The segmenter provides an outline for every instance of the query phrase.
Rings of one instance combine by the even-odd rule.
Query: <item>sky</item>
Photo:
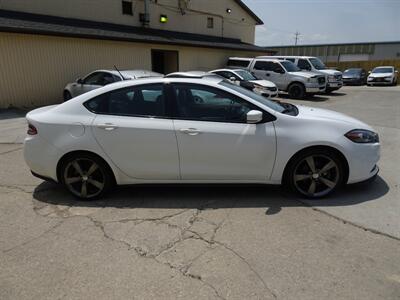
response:
[[[294,45],[296,32],[300,32],[298,44],[339,43],[387,41],[400,41],[400,0],[242,0],[247,5],[264,21],[265,25],[257,26],[256,33],[256,45],[266,46]]]

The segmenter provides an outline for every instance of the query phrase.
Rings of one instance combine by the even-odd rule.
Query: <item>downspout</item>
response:
[[[150,21],[149,4],[150,0],[144,0],[144,18],[142,23],[144,27],[148,27],[150,22]]]

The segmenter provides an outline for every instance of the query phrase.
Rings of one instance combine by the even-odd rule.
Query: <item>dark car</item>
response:
[[[343,73],[343,83],[347,85],[364,85],[367,83],[367,79],[368,75],[366,71],[364,69],[360,68],[352,68],[345,70]]]

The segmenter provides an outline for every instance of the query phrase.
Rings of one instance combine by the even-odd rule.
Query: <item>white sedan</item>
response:
[[[272,82],[267,80],[263,80],[256,78],[253,74],[246,70],[240,69],[220,69],[211,71],[210,72],[221,76],[229,80],[234,83],[263,96],[270,98],[277,97],[279,92],[277,86]]]
[[[372,70],[369,75],[367,79],[367,84],[368,86],[377,85],[392,85],[396,86],[397,85],[398,75],[398,71],[392,66],[384,66],[380,67],[377,67]]]
[[[25,140],[24,157],[34,175],[61,183],[75,196],[82,199],[94,199],[103,195],[115,185],[159,183],[242,183],[285,184],[303,196],[314,198],[328,195],[344,184],[363,181],[375,176],[378,172],[380,145],[378,136],[371,127],[351,117],[332,111],[282,103],[276,103],[216,76],[208,78],[161,78],[119,82],[84,94],[60,105],[40,108],[27,113],[28,134]]]

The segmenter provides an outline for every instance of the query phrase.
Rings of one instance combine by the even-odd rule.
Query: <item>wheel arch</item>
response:
[[[67,160],[68,159],[72,157],[76,156],[80,154],[90,155],[95,157],[101,160],[105,165],[108,169],[113,180],[113,183],[116,184],[116,177],[113,169],[110,165],[104,158],[97,154],[93,152],[85,150],[77,150],[75,151],[71,151],[63,155],[59,160],[57,164],[56,170],[57,180],[60,183],[62,183],[62,176],[61,171],[62,173],[62,167]]]
[[[344,170],[344,178],[343,182],[346,183],[348,182],[349,174],[349,164],[347,159],[343,153],[341,151],[334,147],[325,145],[314,145],[302,149],[296,152],[288,161],[285,166],[284,171],[282,175],[281,182],[285,182],[285,180],[287,177],[287,172],[289,171],[289,167],[293,164],[293,161],[295,161],[297,157],[306,152],[314,150],[319,150],[330,151],[336,154],[341,160],[343,164]]]

